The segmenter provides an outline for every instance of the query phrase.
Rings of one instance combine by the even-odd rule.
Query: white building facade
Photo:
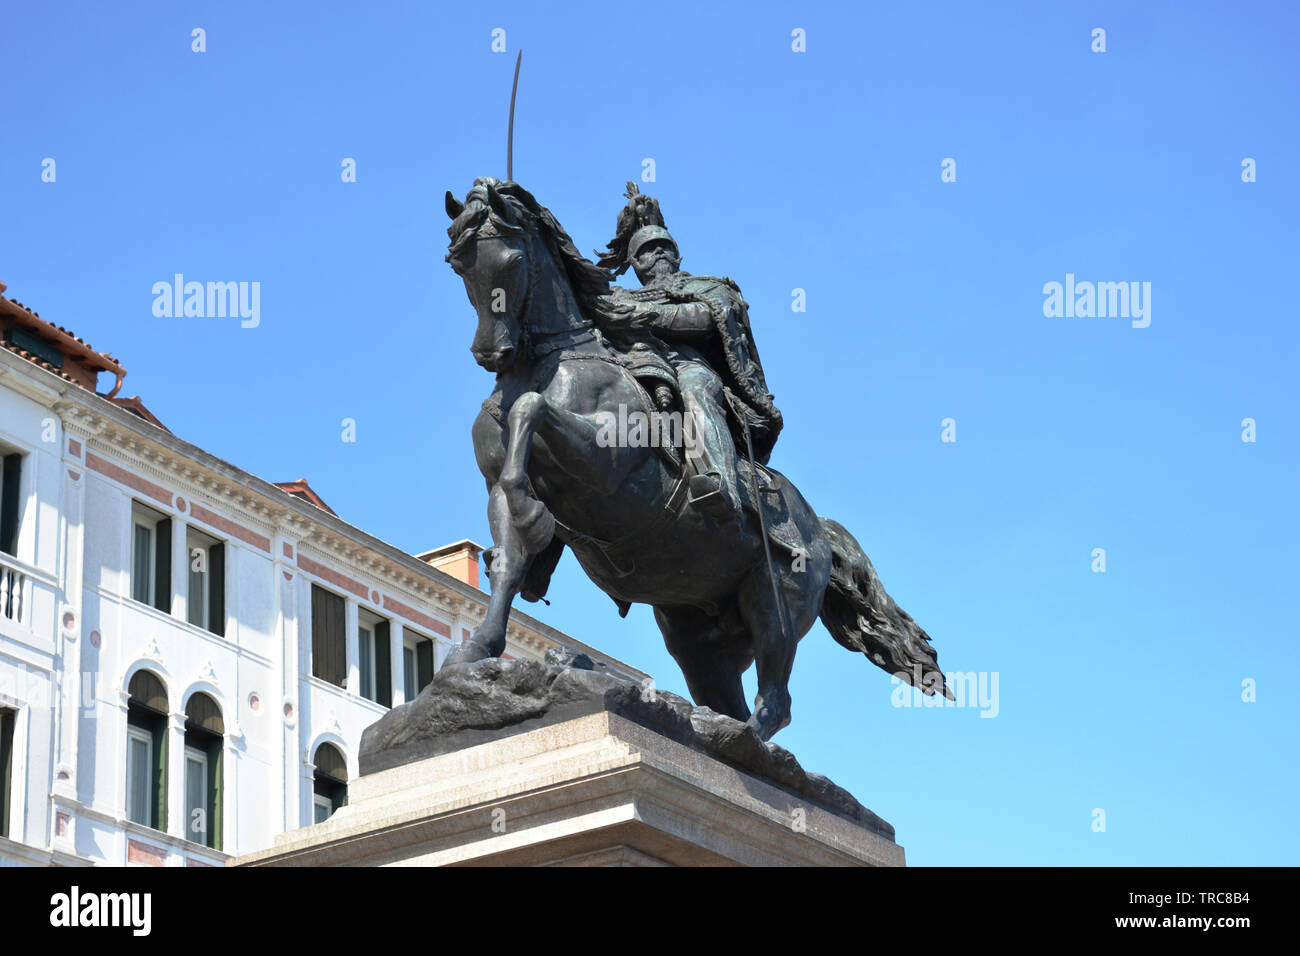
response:
[[[261,480],[175,437],[135,401],[96,394],[59,368],[59,336],[20,316],[28,338],[0,350],[0,846],[0,865],[223,865],[228,858],[271,846],[276,834],[321,820],[345,800],[346,782],[355,777],[362,730],[426,684],[455,643],[468,637],[486,610],[487,595],[476,587],[478,548],[467,542],[424,557],[463,569],[455,577],[344,522],[310,495]],[[508,634],[508,655],[539,658],[552,646],[573,646],[635,680],[646,675],[515,611]],[[0,297],[9,314],[22,306]]]

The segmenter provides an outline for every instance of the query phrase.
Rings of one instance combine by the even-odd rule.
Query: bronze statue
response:
[[[696,703],[749,723],[764,741],[790,722],[789,678],[798,641],[819,616],[836,640],[890,672],[950,697],[928,637],[889,597],[857,541],[837,522],[817,516],[791,482],[765,464],[782,425],[758,361],[744,301],[732,281],[679,272],[680,256],[654,201],[630,188],[615,238],[598,265],[582,256],[555,217],[518,183],[479,178],[463,204],[446,194],[450,243],[447,261],[462,278],[479,320],[471,349],[478,363],[496,375],[495,387],[473,425],[474,452],[488,488],[493,547],[485,556],[493,589],[485,621],[447,660],[446,667],[500,655],[505,649],[507,620],[514,595],[539,600],[566,545],[591,579],[626,612],[631,603],[648,603]],[[648,418],[677,414],[700,420],[704,452],[692,455],[683,434],[674,442],[608,441],[608,423],[630,408]],[[630,265],[644,284],[642,291],[614,290],[610,280]],[[753,662],[757,665],[758,695],[751,715],[740,677]]]

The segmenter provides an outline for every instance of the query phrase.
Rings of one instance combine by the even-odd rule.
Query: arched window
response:
[[[314,759],[315,767],[313,809],[313,823],[320,823],[327,819],[338,809],[346,803],[347,791],[347,773],[345,760],[341,752],[331,744],[321,744],[318,748]]]
[[[128,820],[160,830],[166,830],[167,784],[167,744],[168,704],[166,690],[161,680],[151,672],[142,669],[132,677],[129,684],[126,777],[126,806]]]
[[[219,706],[208,694],[194,693],[186,706],[185,741],[185,835],[187,839],[217,850],[221,850],[224,727]]]

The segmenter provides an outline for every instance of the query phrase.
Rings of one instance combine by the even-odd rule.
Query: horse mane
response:
[[[488,201],[486,183],[476,182],[461,213],[448,229],[450,240],[448,260],[486,223],[506,233],[518,234],[525,230],[525,222],[531,220],[555,261],[568,279],[581,314],[618,344],[628,335],[619,315],[609,302],[614,273],[584,257],[554,214],[522,186],[514,182],[492,183],[492,188],[506,203],[515,222],[503,219]]]
[[[549,209],[538,202],[525,188],[514,182],[506,182],[497,187],[497,193],[515,200],[527,211],[538,225],[540,233],[550,248],[554,257],[564,270],[583,313],[597,323],[607,310],[596,300],[611,293],[612,274],[583,256],[572,239]]]

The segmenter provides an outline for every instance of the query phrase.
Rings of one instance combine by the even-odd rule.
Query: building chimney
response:
[[[466,539],[417,555],[418,559],[427,563],[475,588],[479,588],[479,559],[484,547]]]

